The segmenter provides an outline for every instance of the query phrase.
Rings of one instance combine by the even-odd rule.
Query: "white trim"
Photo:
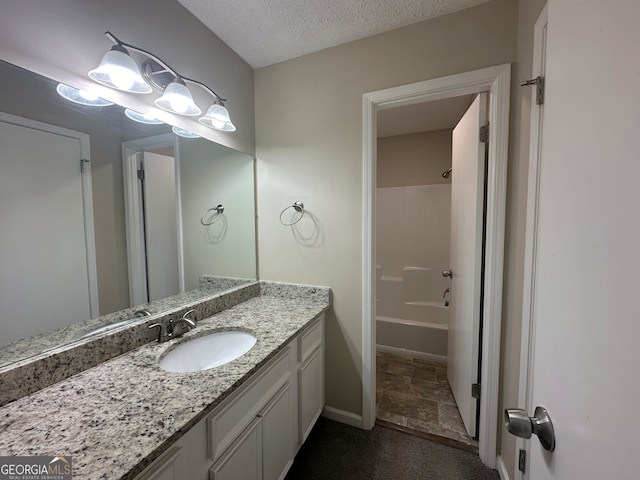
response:
[[[500,455],[498,455],[496,459],[496,469],[498,472],[501,480],[510,480],[510,477],[506,467],[504,463],[504,458]]]
[[[535,287],[536,269],[539,191],[540,155],[540,149],[542,138],[542,120],[543,106],[537,107],[535,88],[531,88],[530,143],[525,235],[524,269],[523,284],[521,340],[519,379],[518,405],[527,410],[531,410],[531,381],[534,362],[533,354],[534,336],[533,307],[535,299]],[[545,57],[545,31],[548,21],[548,12],[546,4],[534,25],[534,47],[532,67],[532,77],[539,75],[544,75]],[[515,464],[517,465],[520,448],[528,451],[529,441],[517,437]],[[516,475],[516,480],[523,480],[528,478],[528,472],[522,473],[518,471]]]
[[[363,103],[363,291],[362,352],[363,428],[371,428],[375,422],[375,324],[374,320],[375,304],[375,228],[376,110],[486,91],[490,91],[490,131],[488,181],[484,313],[484,329],[482,341],[482,384],[480,406],[479,456],[483,463],[491,468],[495,468],[497,439],[499,374],[500,370],[500,346],[505,217],[509,119],[510,65],[505,64],[479,70],[364,94]]]
[[[97,275],[97,264],[94,219],[94,214],[92,180],[92,166],[90,148],[90,136],[87,134],[76,132],[80,137],[81,158],[89,161],[84,164],[82,179],[83,207],[85,230],[85,237],[88,281],[89,287],[89,295],[91,318],[96,318],[100,316],[99,303],[99,293]]]
[[[185,292],[185,271],[184,248],[184,236],[181,194],[181,174],[180,142],[176,135],[174,146],[175,185],[176,193],[177,224],[178,236],[177,240],[178,258],[179,292]]]
[[[139,152],[147,149],[174,146],[174,156],[177,149],[177,142],[174,134],[168,133],[125,142],[122,143],[122,153],[125,211],[125,219],[127,246],[130,307],[148,302],[148,296],[146,278],[146,265],[143,248],[144,242],[141,213],[139,209],[141,202],[137,179],[138,162],[132,160],[138,156]],[[181,231],[180,214],[178,220],[178,226]],[[176,191],[179,196],[179,184]]]
[[[95,241],[94,216],[92,189],[91,155],[90,148],[90,135],[54,125],[6,113],[0,111],[0,120],[9,123],[72,138],[79,142],[80,150],[80,159],[89,160],[84,165],[84,173],[81,177],[83,209],[85,240],[87,274],[90,314],[91,318],[96,318],[100,315],[99,306],[99,296],[97,274],[97,265]]]
[[[342,410],[328,406],[325,406],[322,412],[322,416],[328,419],[349,425],[355,427],[359,428],[363,428],[363,418],[360,416],[348,411]]]

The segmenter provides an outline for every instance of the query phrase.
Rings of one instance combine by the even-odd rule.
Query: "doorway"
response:
[[[179,198],[180,198],[178,172],[179,160],[174,134],[165,134],[123,143],[123,165],[125,189],[125,207],[127,230],[127,242],[129,262],[129,280],[131,305],[138,305],[177,294],[183,291],[183,278]]]
[[[483,352],[479,415],[479,455],[484,464],[493,468],[496,461],[497,407],[499,372],[502,287],[502,269],[504,253],[504,234],[510,76],[510,65],[503,65],[370,93],[363,95],[364,130],[363,135],[363,339],[363,428],[372,428],[375,421],[376,380],[375,365],[376,326],[375,321],[375,216],[376,156],[376,128],[377,112],[383,109],[470,94],[474,94],[486,91],[490,93],[490,104],[489,159],[487,173],[487,210],[485,244],[486,248],[485,259],[483,303],[484,331],[480,347]]]
[[[472,451],[477,448],[477,400],[468,395],[467,385],[478,382],[478,335],[473,324],[479,320],[479,295],[480,285],[485,153],[477,131],[486,124],[486,94],[461,96],[378,111],[376,223],[376,330],[377,422],[395,428],[455,441]],[[454,270],[453,278],[441,273]]]

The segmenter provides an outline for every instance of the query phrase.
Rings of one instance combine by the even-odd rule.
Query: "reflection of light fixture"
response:
[[[145,124],[162,124],[165,122],[158,120],[151,115],[143,114],[134,110],[126,108],[125,111],[125,115],[130,119],[137,122]]]
[[[86,90],[82,90],[60,83],[56,86],[56,92],[66,99],[79,104],[90,106],[109,106],[114,104],[99,97],[93,92]]]
[[[200,122],[204,125],[222,131],[231,132],[237,130],[230,118],[229,113],[223,103],[225,100],[204,84],[200,82],[181,75],[152,53],[129,44],[122,42],[109,32],[104,34],[116,44],[104,56],[99,66],[95,69],[89,72],[89,76],[96,81],[104,85],[133,93],[150,93],[153,87],[165,93],[155,101],[156,106],[173,113],[189,116],[198,116],[203,112],[195,103],[187,83],[197,85],[216,99]],[[130,55],[127,49],[143,55],[148,58],[142,65],[142,75],[136,63]]]
[[[89,77],[99,83],[109,87],[133,93],[152,93],[152,88],[144,80],[137,65],[120,42],[117,42],[103,57],[99,66],[89,72]]]
[[[173,128],[172,126],[172,131],[177,135],[186,138],[200,138],[200,135],[191,132],[174,126]]]
[[[173,113],[190,116],[196,116],[202,113],[199,107],[194,102],[191,93],[182,79],[178,78],[167,86],[162,97],[155,100],[156,106]]]
[[[231,121],[228,111],[219,98],[212,106],[210,106],[205,115],[199,119],[200,123],[218,130],[225,131],[235,131],[236,128]]]

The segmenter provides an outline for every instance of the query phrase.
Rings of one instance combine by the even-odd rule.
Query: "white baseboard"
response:
[[[363,420],[361,415],[354,414],[354,413],[334,408],[329,406],[325,406],[322,413],[323,417],[342,423],[359,428],[363,429]]]
[[[496,459],[496,468],[499,474],[501,480],[510,480],[510,477],[503,460],[503,457],[499,454]]]

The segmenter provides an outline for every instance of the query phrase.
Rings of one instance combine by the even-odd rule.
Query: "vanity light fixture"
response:
[[[228,111],[219,98],[214,104],[210,106],[205,115],[199,119],[199,122],[207,126],[223,131],[229,131],[231,132],[236,130],[236,128],[231,121]]]
[[[116,43],[103,57],[98,67],[92,70],[88,73],[89,77],[100,84],[116,89],[133,93],[138,93],[147,94],[153,91],[152,87],[145,82],[137,65],[121,42],[113,37]]]
[[[105,54],[99,66],[89,72],[90,78],[106,86],[133,93],[150,93],[154,88],[163,92],[162,96],[154,101],[156,106],[172,113],[188,116],[200,116],[202,111],[195,103],[187,83],[199,86],[215,99],[200,121],[203,125],[222,131],[231,132],[236,130],[223,103],[226,99],[222,98],[207,86],[200,82],[181,75],[152,53],[121,41],[108,31],[104,34],[116,44]],[[147,58],[140,68],[129,54],[129,50],[141,54]]]
[[[201,114],[202,112],[198,106],[194,102],[191,93],[182,79],[178,77],[166,87],[163,95],[155,101],[156,106],[170,112],[188,116],[196,116]]]
[[[175,127],[172,127],[172,131],[177,135],[186,138],[200,138],[200,135],[196,134],[184,129],[179,128],[180,127]]]
[[[110,106],[114,104],[97,96],[95,93],[88,90],[81,90],[62,83],[59,83],[56,88],[57,93],[66,99],[78,104],[90,106]]]
[[[137,122],[145,124],[162,124],[165,122],[158,120],[151,115],[143,114],[134,110],[127,108],[124,113],[130,119]]]

